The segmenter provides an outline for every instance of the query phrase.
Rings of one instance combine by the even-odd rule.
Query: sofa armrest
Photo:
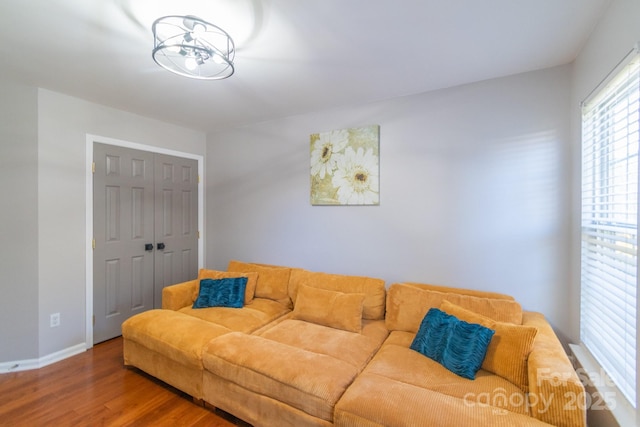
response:
[[[523,325],[535,326],[538,330],[533,349],[528,358],[529,400],[532,416],[547,423],[563,427],[586,427],[585,389],[555,333],[542,314],[533,312],[523,312]]]
[[[194,299],[193,300],[198,284],[198,280],[192,280],[182,283],[173,285],[163,288],[162,293],[162,308],[176,311],[187,306],[192,306]]]

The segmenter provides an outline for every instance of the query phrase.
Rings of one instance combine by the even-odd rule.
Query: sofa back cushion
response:
[[[386,291],[384,280],[362,276],[354,276],[316,272],[300,269],[292,269],[289,285],[289,295],[295,306],[296,301],[299,291],[301,285],[349,294],[364,294],[364,301],[363,305],[362,318],[369,320],[383,320],[385,315]]]
[[[501,299],[515,301],[515,297],[505,294],[487,291],[468,289],[457,288],[439,285],[427,284],[412,282],[403,282],[403,284],[426,290],[436,291],[446,293],[452,293],[478,297],[482,298]]]
[[[290,308],[291,308],[291,302],[288,292],[288,285],[292,268],[285,267],[267,266],[269,265],[248,263],[235,260],[231,260],[228,265],[227,271],[246,273],[254,272],[258,274],[257,283],[255,289],[255,297],[274,300],[281,303]]]
[[[416,333],[422,320],[430,308],[439,308],[444,300],[498,321],[518,324],[522,324],[522,308],[520,304],[512,299],[499,299],[488,297],[481,297],[479,291],[473,291],[474,295],[466,295],[464,289],[460,289],[458,293],[432,290],[427,286],[412,284],[396,283],[391,286],[387,293],[386,316],[385,321],[388,329]]]
[[[295,320],[301,320],[337,329],[360,333],[362,329],[362,315],[364,298],[364,294],[349,293],[345,293],[312,287],[305,285],[301,285],[298,290],[295,306],[292,313],[291,318]]]

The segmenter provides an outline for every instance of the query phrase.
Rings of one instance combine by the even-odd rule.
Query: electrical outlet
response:
[[[50,326],[51,328],[56,327],[60,325],[60,313],[54,313],[50,315]]]

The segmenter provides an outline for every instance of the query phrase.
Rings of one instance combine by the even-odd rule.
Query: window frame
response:
[[[592,384],[600,394],[604,401],[619,421],[637,419],[640,405],[640,395],[637,388],[640,383],[640,365],[638,361],[638,345],[640,341],[640,319],[638,319],[638,295],[640,288],[640,262],[638,258],[638,246],[639,240],[638,227],[640,223],[638,219],[639,179],[638,151],[640,144],[637,127],[640,122],[640,110],[637,98],[640,91],[640,57],[638,44],[591,93],[586,101],[582,103],[581,128],[581,157],[582,179],[580,187],[581,195],[580,226],[581,235],[580,246],[580,288],[581,292],[580,311],[580,347],[572,346],[573,353],[590,376]],[[634,398],[632,402],[609,378],[607,371],[601,364],[590,348],[595,344],[584,341],[584,301],[586,286],[584,279],[585,251],[585,223],[590,222],[585,220],[585,167],[585,110],[589,111],[595,105],[600,105],[612,94],[611,90],[624,78],[619,77],[630,67],[636,67],[632,79],[636,79],[635,86],[636,101],[634,107],[635,115],[627,113],[627,117],[632,116],[636,131],[632,141],[635,146],[635,188],[633,197],[635,198],[634,239],[635,287],[635,327],[634,360],[635,374],[632,378],[634,385]],[[587,396],[587,408],[594,401]],[[612,141],[606,143],[611,145],[616,142],[615,137]],[[598,181],[593,174],[593,181]]]

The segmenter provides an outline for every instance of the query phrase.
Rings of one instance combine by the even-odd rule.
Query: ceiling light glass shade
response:
[[[214,25],[194,16],[166,16],[156,20],[152,26],[154,40],[153,59],[160,66],[176,74],[192,78],[207,80],[217,80],[227,78],[234,73],[233,61],[235,54],[235,44],[227,32]]]

